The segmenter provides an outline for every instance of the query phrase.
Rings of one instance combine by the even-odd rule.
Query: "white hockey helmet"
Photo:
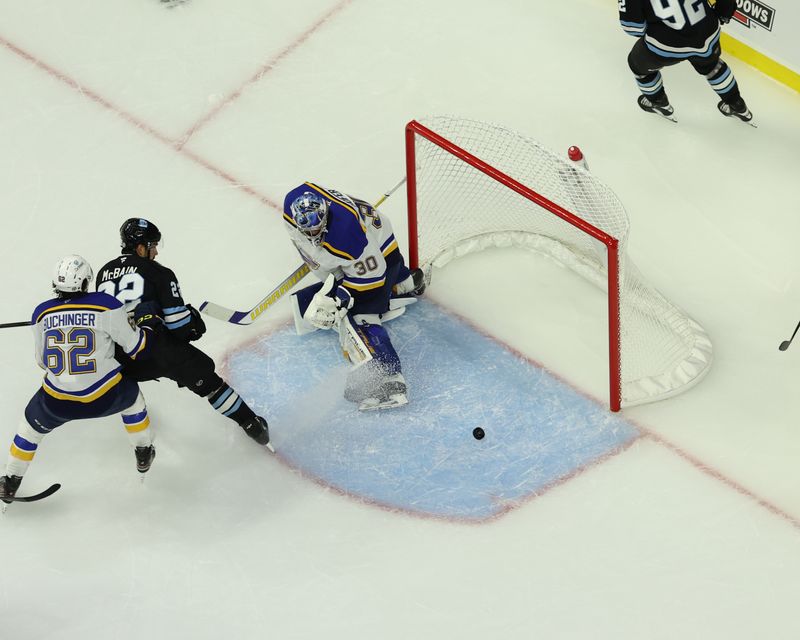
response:
[[[82,256],[72,254],[63,258],[55,265],[53,273],[53,288],[56,293],[74,293],[87,291],[93,279],[93,271],[91,266]]]

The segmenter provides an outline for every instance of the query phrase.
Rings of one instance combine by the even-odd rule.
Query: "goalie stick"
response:
[[[296,285],[310,270],[307,264],[303,263],[264,298],[248,311],[236,311],[205,300],[199,307],[200,312],[214,318],[239,325],[249,325],[254,321],[265,311]]]
[[[3,502],[34,502],[48,497],[60,489],[62,485],[59,483],[55,483],[43,491],[34,495],[7,497],[3,499]]]
[[[199,308],[200,312],[211,317],[237,325],[248,325],[255,321],[258,317],[288,292],[309,273],[310,269],[307,264],[303,263],[266,296],[250,309],[246,311],[237,311],[209,301],[204,301]],[[372,207],[376,208],[379,206],[398,189],[405,183],[407,178],[405,176],[393,188],[386,192],[382,196]]]

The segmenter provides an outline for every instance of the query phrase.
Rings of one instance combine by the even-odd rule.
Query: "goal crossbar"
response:
[[[414,119],[406,125],[405,134],[409,248],[409,261],[412,268],[419,267],[419,251],[417,213],[416,136],[422,137],[549,212],[604,244],[607,250],[609,381],[610,410],[615,412],[620,410],[622,401],[620,300],[619,291],[619,240],[545,197],[438,134]]]

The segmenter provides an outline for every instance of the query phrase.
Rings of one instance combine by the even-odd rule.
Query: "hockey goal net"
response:
[[[647,282],[625,252],[630,225],[626,211],[615,194],[583,167],[558,156],[531,139],[497,125],[449,117],[437,117],[409,123],[406,128],[406,157],[409,228],[409,261],[413,267],[441,267],[454,258],[490,247],[523,247],[547,254],[607,292],[608,310],[610,409],[663,399],[687,389],[706,373],[712,360],[712,346],[704,329]]]

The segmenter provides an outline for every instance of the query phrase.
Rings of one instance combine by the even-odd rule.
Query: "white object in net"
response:
[[[611,409],[662,399],[683,391],[701,379],[712,362],[712,344],[703,328],[646,281],[626,253],[629,225],[628,215],[616,195],[584,168],[549,151],[536,142],[504,127],[481,122],[441,116],[406,125],[410,261],[412,266],[441,267],[454,258],[489,247],[525,247],[550,256],[608,292],[609,307],[609,368]]]

